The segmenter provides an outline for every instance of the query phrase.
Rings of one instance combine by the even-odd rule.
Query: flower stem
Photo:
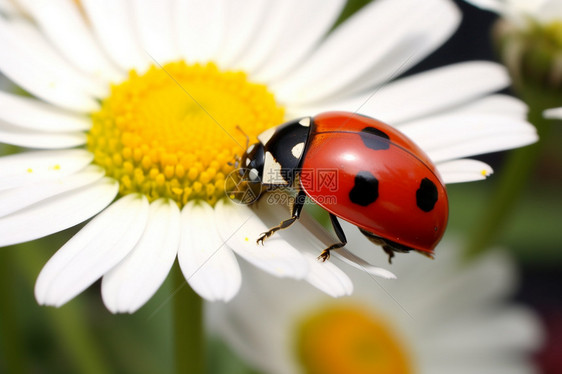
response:
[[[173,300],[174,305],[173,310],[173,329],[175,340],[175,352],[176,373],[204,374],[205,370],[205,346],[203,326],[203,302],[200,296],[195,293],[187,283],[177,263],[173,267],[174,289],[177,290]]]
[[[21,318],[16,311],[17,304],[16,299],[16,291],[14,281],[16,277],[15,267],[11,266],[12,260],[11,252],[8,248],[1,250],[0,265],[0,341],[3,352],[4,367],[8,373],[19,373],[28,372],[29,368],[26,364],[26,360],[25,347],[21,331],[23,330]]]
[[[542,115],[545,106],[531,106],[529,112],[528,119],[536,128],[539,135],[539,142],[510,152],[496,183],[495,188],[485,210],[484,216],[480,219],[469,237],[465,252],[467,259],[475,258],[486,250],[494,241],[509,217],[528,181],[532,179],[532,175],[540,155],[552,121],[544,119]]]

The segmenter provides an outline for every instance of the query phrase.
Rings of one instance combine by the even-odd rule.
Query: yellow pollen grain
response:
[[[161,68],[151,67],[143,76],[132,70],[127,80],[112,87],[110,96],[103,101],[101,110],[92,115],[93,124],[88,136],[87,148],[94,154],[94,163],[106,169],[106,174],[120,182],[120,194],[143,193],[151,200],[163,197],[171,198],[181,206],[194,199],[204,200],[213,205],[225,195],[224,179],[235,168],[228,164],[244,151],[246,140],[244,133],[249,135],[252,142],[261,131],[283,122],[284,109],[278,105],[266,86],[250,82],[243,72],[221,71],[212,63],[205,65],[189,65],[182,61],[168,64]]]
[[[303,369],[303,373],[310,374],[371,374],[375,373],[396,374],[409,374],[413,372],[410,354],[407,350],[392,327],[368,308],[344,303],[337,303],[315,311],[305,317],[297,327],[296,334],[296,352]]]

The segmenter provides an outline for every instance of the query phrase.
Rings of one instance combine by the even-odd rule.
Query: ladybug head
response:
[[[240,161],[239,176],[244,180],[251,183],[261,183],[263,177],[264,163],[265,159],[264,154],[264,146],[259,142],[249,146],[245,153],[243,155]]]

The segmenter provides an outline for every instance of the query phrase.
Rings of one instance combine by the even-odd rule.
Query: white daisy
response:
[[[28,148],[25,152],[0,158],[0,245],[10,245],[44,237],[95,217],[56,253],[43,268],[36,283],[36,298],[40,304],[60,306],[102,277],[102,300],[111,312],[134,312],[151,297],[166,277],[176,257],[191,288],[208,300],[230,300],[238,291],[242,280],[237,255],[276,276],[304,279],[334,295],[351,293],[351,282],[333,263],[321,265],[302,249],[305,233],[296,241],[297,228],[271,239],[263,248],[254,241],[265,229],[270,207],[253,208],[235,205],[223,198],[225,176],[233,169],[227,163],[243,151],[245,139],[238,126],[251,136],[286,119],[327,110],[356,110],[396,125],[421,145],[437,164],[446,183],[482,179],[492,171],[487,165],[463,157],[525,145],[537,140],[534,128],[524,121],[525,107],[521,102],[503,95],[491,95],[510,84],[503,67],[487,62],[463,63],[401,79],[392,79],[438,48],[456,29],[461,15],[449,0],[383,0],[370,3],[334,31],[329,32],[344,4],[344,0],[215,1],[80,1],[81,7],[69,0],[20,0],[0,18],[0,71],[35,97],[31,98],[0,92],[0,141]],[[342,250],[342,254],[374,274],[390,277],[391,273],[371,266]],[[341,287],[328,290],[326,285],[336,282]]]
[[[267,277],[251,269],[242,269],[247,280],[239,293],[228,305],[208,305],[209,327],[227,341],[234,351],[260,371],[273,374],[316,373],[330,374],[347,373],[406,373],[437,374],[441,373],[520,374],[535,372],[529,356],[541,344],[542,332],[535,315],[522,306],[504,303],[513,290],[516,278],[513,263],[505,251],[488,252],[469,266],[460,266],[461,248],[447,239],[440,245],[440,254],[435,261],[422,261],[412,256],[400,260],[395,267],[400,274],[400,281],[378,281],[360,272],[349,273],[356,287],[354,296],[335,299],[327,297],[313,288],[290,280]],[[359,253],[373,253],[371,244],[355,231],[350,237]],[[377,251],[376,256],[385,257]]]

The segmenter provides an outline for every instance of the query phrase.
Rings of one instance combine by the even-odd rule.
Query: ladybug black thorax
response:
[[[265,151],[262,183],[269,186],[292,186],[300,168],[305,151],[310,130],[311,118],[306,117],[300,119],[288,122],[264,132],[258,138],[263,146]]]

